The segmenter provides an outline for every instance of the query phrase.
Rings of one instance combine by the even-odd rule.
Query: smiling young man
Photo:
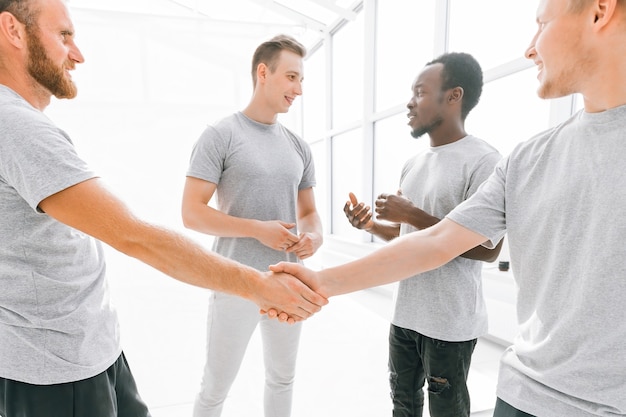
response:
[[[562,123],[522,143],[498,164],[493,174],[476,193],[434,226],[398,238],[367,257],[347,264],[314,272],[295,264],[281,264],[271,269],[292,272],[328,297],[403,279],[411,275],[436,268],[479,244],[492,245],[508,234],[512,268],[518,288],[517,301],[518,334],[513,344],[502,356],[494,417],[626,416],[626,325],[623,306],[626,301],[626,217],[622,214],[626,203],[626,177],[624,173],[624,156],[626,152],[626,5],[624,0],[540,0],[537,16],[538,29],[525,55],[538,66],[539,97],[550,99],[580,92],[585,108]]]
[[[140,417],[149,416],[148,409],[141,399],[122,351],[117,315],[110,304],[103,242],[158,269],[162,272],[187,283],[243,296],[265,309],[276,303],[285,304],[295,318],[305,318],[319,309],[324,300],[293,277],[267,274],[212,253],[178,233],[141,221],[117,198],[78,155],[68,135],[42,113],[52,98],[74,98],[77,92],[69,72],[85,60],[74,41],[74,28],[64,0],[0,0],[0,414],[4,417]]]
[[[354,227],[365,230],[387,241],[433,225],[473,194],[492,172],[501,155],[494,147],[465,131],[465,121],[469,113],[478,103],[482,92],[483,77],[480,65],[471,55],[464,53],[447,53],[428,63],[413,82],[411,99],[407,104],[411,135],[416,139],[428,134],[430,146],[407,161],[402,169],[399,194],[381,194],[376,201],[376,220],[370,208],[352,198],[343,208],[347,218]],[[473,352],[478,338],[487,332],[487,313],[482,290],[482,261],[494,261],[501,250],[499,246],[492,250],[479,246],[439,268],[401,281],[396,289],[393,313],[389,334],[389,375],[394,417],[422,417],[424,404],[424,384],[428,384],[429,412],[432,417],[470,417],[470,399],[467,381]]]
[[[322,243],[322,226],[315,206],[313,190],[315,183],[313,159],[309,145],[278,122],[278,114],[287,112],[296,98],[302,94],[304,47],[291,37],[280,35],[260,45],[255,52],[252,61],[253,95],[247,107],[207,128],[198,140],[193,150],[183,196],[182,209],[184,224],[191,229],[217,237],[213,246],[216,252],[262,271],[267,271],[270,265],[280,261],[298,262],[313,255]],[[224,401],[236,376],[251,336],[258,324],[262,335],[266,372],[265,395],[265,417],[286,417],[290,415],[293,387],[301,324],[286,326],[260,315],[256,304],[219,292],[214,292],[210,297],[207,333],[207,354],[204,375],[194,408],[194,417],[215,417],[220,415]],[[218,209],[208,205],[216,192]]]

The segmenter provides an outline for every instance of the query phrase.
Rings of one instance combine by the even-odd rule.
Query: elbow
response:
[[[198,224],[197,216],[195,215],[193,210],[188,207],[184,205],[181,210],[181,215],[183,226],[188,229],[197,230]]]
[[[182,222],[184,227],[188,229],[193,229],[194,222],[193,222],[191,218],[183,213],[182,216]]]

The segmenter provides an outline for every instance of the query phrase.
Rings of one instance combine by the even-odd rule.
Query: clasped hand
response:
[[[261,308],[261,314],[267,314],[270,318],[291,324],[305,320],[321,310],[328,302],[328,297],[321,285],[318,273],[305,267],[299,263],[282,262],[271,266],[266,278],[269,283],[266,287],[269,295],[257,301]]]

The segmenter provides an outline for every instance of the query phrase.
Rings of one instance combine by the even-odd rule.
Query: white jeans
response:
[[[262,336],[265,368],[265,384],[264,403],[265,417],[289,417],[291,413],[292,398],[298,346],[302,326],[301,322],[291,325],[273,320],[259,314],[259,306],[243,298],[215,292],[210,297],[207,326],[207,354],[201,388],[194,405],[193,417],[220,417],[224,401],[232,385],[240,367],[249,341],[258,323]]]

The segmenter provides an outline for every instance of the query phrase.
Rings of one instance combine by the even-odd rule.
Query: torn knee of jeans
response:
[[[451,387],[447,378],[429,376],[428,379],[428,392],[435,394],[440,394],[447,389]]]

